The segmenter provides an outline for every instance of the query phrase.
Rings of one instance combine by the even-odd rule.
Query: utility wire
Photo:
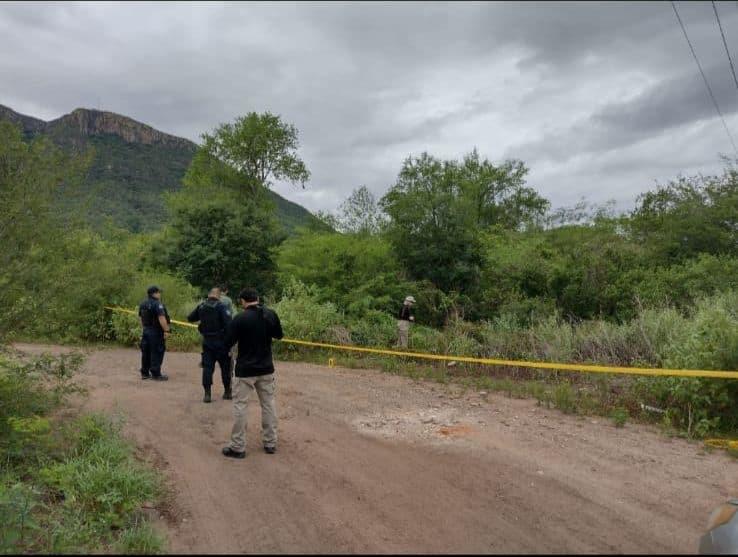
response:
[[[673,9],[695,61],[701,74],[711,99],[717,112],[720,117],[726,132],[736,155],[738,158],[738,149],[728,127],[724,117],[721,111],[711,88],[687,33],[686,29],[679,15],[674,1],[672,0],[671,3]]]
[[[738,90],[738,79],[736,76],[735,68],[729,50],[724,32],[721,23],[715,2],[716,1],[712,0],[712,5],[716,18],[721,35],[722,39],[725,49],[730,65],[731,70],[737,90]]]

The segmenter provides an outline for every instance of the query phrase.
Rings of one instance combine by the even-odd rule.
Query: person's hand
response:
[[[410,316],[409,319],[410,321],[414,321],[414,316]]]
[[[171,333],[168,331],[164,331],[164,338],[165,340],[168,339]]]

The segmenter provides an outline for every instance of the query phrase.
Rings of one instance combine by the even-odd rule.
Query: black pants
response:
[[[145,377],[152,376],[156,377],[161,375],[161,368],[166,348],[164,339],[163,332],[157,329],[144,329],[140,346],[142,354],[141,375]]]
[[[202,382],[203,387],[208,388],[213,384],[213,378],[216,361],[219,365],[223,384],[225,388],[229,388],[231,384],[231,360],[223,339],[214,339],[204,338],[202,346],[202,359],[203,363]]]

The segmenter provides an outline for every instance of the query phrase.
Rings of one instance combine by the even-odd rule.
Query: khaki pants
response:
[[[407,348],[408,346],[409,337],[410,321],[406,320],[398,320],[398,346],[403,348]]]
[[[231,442],[230,446],[232,450],[239,452],[245,451],[246,443],[247,413],[247,406],[248,398],[255,389],[261,405],[262,431],[262,439],[264,447],[276,447],[277,439],[277,419],[274,399],[275,385],[274,374],[251,377],[234,377],[233,382],[234,410],[234,424],[232,429]]]

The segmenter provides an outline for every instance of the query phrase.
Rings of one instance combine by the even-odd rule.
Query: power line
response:
[[[717,112],[720,117],[726,132],[736,155],[738,158],[738,149],[736,146],[735,142],[717,102],[711,88],[687,33],[686,29],[679,15],[674,1],[672,0],[671,3],[673,9],[695,61],[701,74],[711,99]]]
[[[738,79],[736,76],[735,68],[729,50],[725,36],[716,6],[715,2],[716,1],[712,0],[712,5],[716,18],[722,39],[725,49],[730,65],[731,70],[737,90],[738,90]]]

